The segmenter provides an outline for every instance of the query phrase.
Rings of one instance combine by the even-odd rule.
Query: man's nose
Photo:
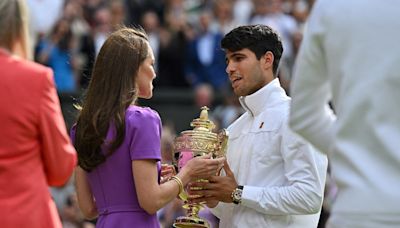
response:
[[[235,69],[233,65],[235,64],[229,63],[228,62],[226,69],[225,70],[228,75],[231,75],[234,71]]]

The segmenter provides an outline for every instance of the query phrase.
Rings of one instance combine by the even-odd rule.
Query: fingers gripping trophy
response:
[[[228,132],[224,129],[217,134],[212,132],[215,127],[214,123],[208,119],[208,107],[202,107],[201,110],[200,117],[191,121],[191,126],[194,130],[188,130],[181,132],[179,136],[174,139],[174,161],[179,170],[191,159],[198,156],[208,155],[211,154],[212,159],[225,156],[226,147],[228,139]],[[209,222],[205,219],[199,217],[198,213],[203,208],[201,204],[195,203],[189,203],[187,200],[188,194],[185,192],[179,195],[179,198],[184,201],[183,208],[187,209],[186,215],[177,218],[174,223],[174,227],[180,228],[199,227],[209,228],[210,226]],[[199,179],[196,181],[208,181],[204,179]]]

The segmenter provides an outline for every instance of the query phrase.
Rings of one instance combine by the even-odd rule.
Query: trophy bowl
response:
[[[201,110],[200,117],[192,121],[190,126],[193,127],[193,130],[182,131],[179,136],[174,139],[174,162],[179,172],[184,167],[189,160],[195,157],[211,154],[212,158],[216,158],[225,156],[226,147],[228,136],[226,129],[221,130],[218,134],[211,131],[215,128],[214,123],[208,119],[208,107],[202,107]],[[185,194],[179,195],[179,198],[184,201],[183,208],[187,209],[186,216],[181,216],[175,219],[173,226],[177,228],[185,228],[194,227],[209,228],[210,224],[207,220],[199,217],[198,213],[203,208],[202,204],[196,203],[191,203],[187,202],[188,195],[185,190]],[[195,181],[209,181],[204,179],[199,179]]]

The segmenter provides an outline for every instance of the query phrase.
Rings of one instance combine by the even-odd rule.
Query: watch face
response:
[[[242,194],[242,190],[238,189],[234,192],[236,193],[234,194],[236,199],[240,199]]]
[[[242,189],[236,189],[234,192],[233,197],[234,199],[234,203],[240,203],[242,194]]]

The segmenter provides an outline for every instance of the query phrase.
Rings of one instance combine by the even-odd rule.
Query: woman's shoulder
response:
[[[6,95],[23,102],[25,107],[36,107],[43,102],[47,102],[52,99],[54,94],[50,94],[53,90],[54,86],[53,79],[53,74],[52,69],[28,60],[13,56],[4,57],[0,56],[1,76],[2,84],[6,87],[13,88],[10,90],[3,90],[1,94],[7,93]],[[38,111],[37,107],[35,110]]]
[[[19,66],[21,68],[25,70],[30,71],[41,73],[46,73],[51,70],[50,68],[41,64],[34,62],[30,60],[20,59],[16,59],[15,64]]]
[[[138,121],[150,121],[148,120],[156,121],[160,121],[160,117],[158,113],[154,110],[148,107],[142,107],[134,105],[130,105],[132,106],[129,106],[126,112],[126,119]]]
[[[11,56],[7,58],[5,59],[7,60],[2,60],[2,64],[4,68],[5,72],[6,71],[14,72],[14,74],[18,74],[20,77],[24,77],[30,80],[31,78],[29,77],[33,77],[37,78],[39,76],[49,76],[49,73],[52,77],[52,71],[51,69],[47,67],[32,61],[24,59],[17,57]]]

